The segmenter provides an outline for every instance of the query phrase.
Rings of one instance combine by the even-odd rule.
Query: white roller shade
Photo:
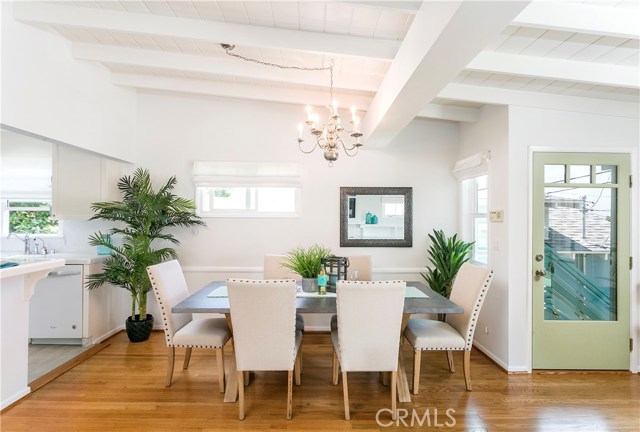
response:
[[[459,180],[464,180],[479,176],[487,173],[490,159],[490,151],[484,151],[457,161],[452,171],[455,177]]]
[[[301,183],[299,171],[299,165],[294,163],[264,163],[242,162],[224,162],[196,161],[194,164],[194,182],[196,186],[200,186],[249,187],[253,186],[272,187],[299,187]]]

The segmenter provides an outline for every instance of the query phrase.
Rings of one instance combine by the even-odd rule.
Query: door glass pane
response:
[[[545,257],[544,261],[546,274],[544,278],[545,302],[545,320],[575,320],[612,321],[617,319],[617,298],[616,273],[617,263],[616,190],[611,188],[554,188],[546,187],[545,192],[544,229]]]
[[[591,165],[570,165],[570,183],[591,183]]]
[[[551,183],[565,183],[565,169],[566,169],[565,165],[544,165],[544,183],[548,184]]]
[[[596,165],[596,183],[601,184],[613,184],[617,183],[617,166],[613,165]]]

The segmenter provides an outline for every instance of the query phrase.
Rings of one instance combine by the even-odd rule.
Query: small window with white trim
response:
[[[56,236],[62,234],[60,221],[51,219],[51,200],[37,199],[2,199],[2,234],[6,236],[12,233],[17,234],[37,234],[43,236]]]
[[[489,199],[488,192],[488,175],[490,156],[490,152],[486,151],[471,156],[456,162],[453,172],[460,182],[460,197],[461,201],[460,210],[461,238],[467,242],[474,242],[472,252],[471,261],[480,264],[488,264],[489,223],[488,218]]]
[[[202,217],[274,217],[283,218],[300,216],[300,195],[301,185],[298,165],[286,163],[245,163],[215,162],[199,161],[194,163],[194,180],[196,191],[196,213]]]

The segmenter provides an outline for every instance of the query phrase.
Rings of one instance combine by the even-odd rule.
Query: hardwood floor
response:
[[[172,388],[165,388],[166,350],[163,332],[154,332],[149,342],[130,344],[123,332],[109,339],[109,346],[3,412],[0,419],[2,432],[35,431],[136,431],[189,431],[290,429],[295,430],[376,430],[397,427],[391,422],[389,410],[381,413],[377,424],[376,411],[389,408],[389,388],[380,384],[376,373],[349,373],[349,390],[351,421],[344,421],[342,385],[331,385],[331,343],[329,334],[304,334],[302,385],[293,388],[293,420],[286,421],[287,372],[256,372],[245,392],[246,420],[238,421],[238,403],[223,403],[223,396],[218,390],[215,356],[213,350],[194,350],[188,371],[176,367]],[[471,356],[473,392],[465,391],[461,353],[454,353],[456,373],[449,373],[445,353],[423,353],[420,394],[412,395],[413,403],[399,403],[400,414],[399,428],[412,426],[426,430],[501,431],[507,430],[528,431],[640,431],[640,376],[625,372],[569,372],[508,375],[477,350]],[[404,359],[410,372],[412,356],[409,347],[405,344]],[[182,364],[179,356],[175,364]]]

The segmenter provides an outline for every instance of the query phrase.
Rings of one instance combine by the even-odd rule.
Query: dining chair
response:
[[[296,280],[244,280],[228,279],[227,283],[235,353],[239,394],[239,417],[242,421],[245,417],[244,406],[244,371],[288,371],[288,387],[286,419],[292,419],[292,384],[294,372],[296,385],[300,385],[299,355],[303,332],[296,330]]]
[[[191,313],[171,313],[172,307],[188,297],[189,293],[182,269],[177,259],[147,267],[147,272],[162,315],[162,319],[168,351],[168,368],[165,386],[171,387],[175,360],[175,348],[186,348],[183,369],[187,369],[190,361],[192,348],[215,348],[217,363],[219,387],[220,392],[225,392],[224,363],[224,346],[231,337],[231,333],[225,318],[212,318],[194,319]]]
[[[396,388],[399,345],[404,304],[405,281],[337,281],[337,329],[331,331],[333,350],[333,384],[337,385],[339,380],[338,369],[342,370],[345,419],[350,421],[350,415],[347,372],[370,371],[391,372],[391,395],[392,419],[396,419]]]
[[[368,281],[372,280],[372,266],[371,255],[358,255],[354,256],[348,256],[349,266],[347,270],[347,280],[355,280]],[[355,272],[357,272],[357,278],[353,279],[355,276]]]
[[[454,372],[453,357],[453,351],[464,351],[463,364],[465,382],[467,391],[471,391],[470,358],[474,333],[481,308],[492,280],[493,270],[472,264],[464,263],[460,269],[454,282],[450,296],[452,301],[464,309],[463,314],[447,314],[445,322],[421,318],[409,318],[404,335],[414,349],[413,382],[413,393],[418,394],[419,388],[421,352],[425,350],[446,350],[450,372]]]
[[[302,281],[302,277],[298,274],[283,266],[282,264],[286,259],[286,255],[278,254],[264,254],[263,278],[264,280],[273,279],[294,279],[298,282]],[[300,314],[296,314],[296,329],[304,332],[304,317]]]

